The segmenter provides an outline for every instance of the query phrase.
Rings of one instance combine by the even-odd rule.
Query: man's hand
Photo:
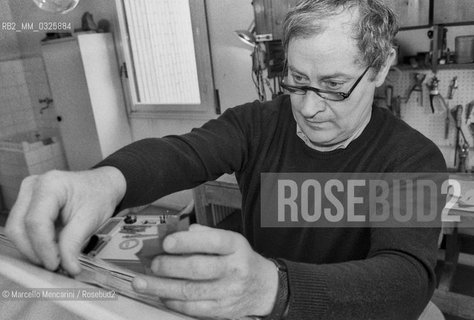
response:
[[[22,183],[18,197],[11,211],[6,224],[5,231],[8,237],[25,256],[35,263],[43,266],[50,270],[56,270],[60,263],[67,272],[74,275],[80,272],[80,266],[77,259],[82,245],[87,238],[93,232],[112,215],[115,208],[123,197],[126,187],[125,179],[118,169],[111,167],[103,167],[94,170],[78,172],[71,172],[51,171],[42,175],[27,177]]]
[[[163,243],[164,250],[171,255],[158,256],[153,260],[151,268],[156,277],[150,276],[142,276],[135,278],[133,284],[136,291],[159,296],[169,308],[194,316],[237,318],[250,315],[262,316],[270,314],[275,302],[278,285],[278,276],[276,266],[270,261],[253,251],[246,239],[238,233],[205,227],[200,225],[192,225],[188,231],[175,233],[166,237]]]

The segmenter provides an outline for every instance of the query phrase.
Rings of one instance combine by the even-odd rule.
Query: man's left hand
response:
[[[171,309],[193,316],[206,317],[238,318],[250,315],[263,316],[270,314],[275,302],[278,285],[278,277],[276,265],[255,252],[244,237],[238,233],[206,227],[199,225],[191,225],[188,231],[175,233],[166,237],[163,243],[164,250],[170,254],[158,256],[153,260],[151,268],[155,276],[141,276],[134,279],[133,285],[136,291],[156,295]]]

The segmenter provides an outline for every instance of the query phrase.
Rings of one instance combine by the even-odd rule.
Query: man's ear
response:
[[[387,75],[393,62],[397,57],[396,56],[396,52],[394,48],[392,48],[384,64],[381,68],[377,75],[376,74],[375,83],[376,87],[380,87],[384,82]]]

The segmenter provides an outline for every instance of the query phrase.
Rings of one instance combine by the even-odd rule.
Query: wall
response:
[[[393,93],[395,97],[400,96],[402,100],[401,109],[401,118],[411,126],[416,129],[437,144],[444,156],[448,167],[455,168],[454,164],[456,136],[456,131],[454,118],[449,115],[449,127],[448,135],[445,137],[445,123],[447,115],[446,110],[438,100],[434,100],[435,106],[435,112],[433,113],[430,106],[429,92],[426,86],[430,82],[434,75],[431,70],[406,70],[398,71],[394,69],[389,74],[386,81],[393,86]],[[464,70],[439,70],[436,75],[439,81],[439,89],[440,93],[444,98],[449,108],[453,108],[458,105],[462,105],[464,109],[461,125],[471,148],[469,160],[470,160],[470,167],[474,165],[474,159],[472,146],[474,146],[474,140],[470,130],[466,123],[466,105],[474,100],[474,93],[472,89],[474,85],[474,70]],[[426,76],[422,93],[416,92],[412,93],[409,100],[406,99],[411,87],[414,85],[414,72],[425,74]],[[455,92],[452,99],[447,98],[449,85],[454,76],[458,76],[458,88]],[[424,96],[420,99],[421,94]]]
[[[54,102],[50,108],[42,109],[47,105],[39,103],[39,100],[51,96],[47,77],[41,55],[41,40],[45,38],[46,34],[44,31],[36,32],[22,30],[22,32],[12,32],[15,36],[17,55],[23,58],[26,82],[33,112],[38,129],[57,129],[56,114]],[[37,30],[40,22],[61,22],[70,23],[71,27],[70,32],[81,28],[81,18],[84,13],[88,11],[92,13],[96,23],[102,19],[108,19],[113,26],[116,17],[115,0],[102,0],[98,1],[90,0],[81,0],[76,8],[68,14],[57,14],[48,12],[41,10],[30,0],[17,1],[15,0],[2,0],[2,6],[6,8],[6,12],[11,12],[10,17],[7,21],[12,21],[17,23],[17,28],[21,28],[21,23],[32,23]],[[4,52],[0,52],[0,59],[4,56]]]
[[[256,93],[251,80],[251,49],[239,40],[233,31],[247,28],[253,18],[253,9],[250,0],[207,0],[206,4],[208,12],[210,39],[216,89],[220,90],[220,98],[222,110],[239,104],[257,99]],[[84,12],[88,11],[92,13],[96,22],[104,18],[109,20],[113,26],[117,26],[115,0],[81,0],[77,8],[65,15],[52,14],[38,9],[32,1],[23,1],[9,0],[11,11],[15,21],[32,23],[37,24],[42,21],[53,21],[70,22],[74,28],[81,28],[80,19]],[[37,63],[41,53],[40,40],[45,37],[44,33],[22,32],[17,35],[18,39],[18,46],[22,56],[28,58],[25,62],[26,69],[31,73],[26,76],[37,124],[41,127],[56,127],[54,107],[40,114],[39,111],[43,106],[38,103],[38,99],[50,96],[48,87],[44,85],[46,77],[42,63]],[[153,136],[163,136],[168,134],[183,133],[203,124],[208,119],[181,119],[178,115],[175,119],[143,119],[137,118],[131,119],[132,133],[135,139]],[[222,14],[229,11],[233,14]]]
[[[31,108],[31,103],[28,91],[23,65],[21,60],[6,60],[0,62],[0,137],[10,136],[16,133],[36,129],[36,125],[33,112]]]
[[[57,129],[56,113],[54,107],[54,103],[48,107],[45,103],[40,103],[39,100],[47,98],[52,98],[42,58],[39,56],[31,56],[22,60],[26,82],[28,88],[28,92],[31,102],[31,107],[38,130]]]
[[[19,59],[21,55],[18,44],[17,33],[12,30],[2,30],[0,33],[0,137],[9,136],[18,132],[35,129],[36,127],[33,114],[31,110],[31,104],[22,63]],[[0,4],[0,22],[10,22],[14,21],[10,8],[7,2],[3,1]]]
[[[0,31],[0,60],[14,59],[18,58],[19,54],[20,54],[19,50],[18,45],[17,33],[13,31]],[[11,11],[8,2],[4,1],[0,1],[0,22],[13,22]]]
[[[430,70],[404,70],[400,72],[390,72],[388,82],[394,86],[394,96],[406,97],[410,89],[414,84],[414,73],[419,72],[427,75],[423,85],[423,105],[420,105],[418,95],[415,91],[409,101],[402,101],[401,110],[402,119],[436,143],[442,152],[449,167],[454,168],[455,146],[455,122],[450,116],[450,125],[448,137],[444,136],[446,112],[437,112],[433,114],[430,109],[429,96],[427,85],[434,75]],[[438,70],[436,75],[440,82],[439,87],[440,91],[451,109],[460,104],[464,107],[464,115],[462,124],[464,133],[471,147],[469,160],[470,167],[474,166],[474,139],[466,124],[466,105],[474,100],[474,69],[452,69],[450,70]],[[400,47],[401,56],[412,56],[419,52],[429,51],[430,43],[427,33],[428,29],[402,30],[397,37]],[[448,27],[447,38],[447,47],[454,52],[455,37],[462,35],[474,35],[474,25],[464,26]],[[452,100],[447,99],[449,84],[454,76],[458,76],[458,88]]]

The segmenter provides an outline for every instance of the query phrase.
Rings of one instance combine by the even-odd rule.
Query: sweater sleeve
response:
[[[118,168],[125,177],[127,185],[126,193],[120,205],[120,209],[146,204],[154,201],[159,198],[177,191],[194,187],[206,181],[213,180],[225,173],[231,173],[240,170],[246,160],[247,154],[247,141],[242,129],[242,123],[235,114],[235,110],[228,109],[223,115],[206,123],[202,127],[193,129],[190,133],[178,136],[174,135],[161,138],[148,138],[133,143],[117,151],[99,163],[95,167],[110,166]],[[252,106],[248,104],[236,108],[244,109]]]
[[[366,259],[328,264],[309,264],[290,261],[285,261],[288,267],[290,298],[288,319],[417,319],[431,298],[436,285],[435,269],[440,228],[372,228],[370,232],[370,249]],[[406,172],[447,172],[444,159],[436,146],[429,144],[427,148],[418,152],[416,156],[403,159],[393,171]],[[437,200],[439,209],[445,204],[441,198]],[[444,179],[444,174],[439,175]]]

